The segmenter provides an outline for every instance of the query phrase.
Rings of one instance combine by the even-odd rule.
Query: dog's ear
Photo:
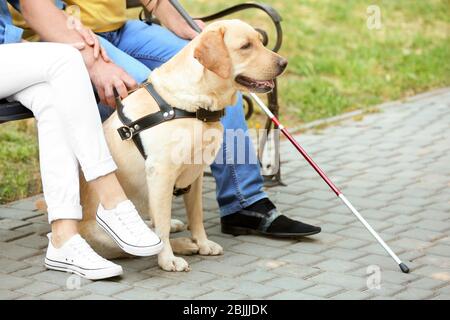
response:
[[[208,31],[201,35],[200,44],[195,49],[194,54],[194,58],[198,60],[205,68],[215,73],[222,78],[226,79],[230,77],[231,73],[231,59],[224,42],[224,28],[219,28],[221,29]]]

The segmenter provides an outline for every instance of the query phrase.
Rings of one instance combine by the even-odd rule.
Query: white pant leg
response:
[[[39,152],[41,176],[45,200],[47,205],[48,219],[50,223],[55,220],[62,219],[69,219],[82,220],[82,210],[80,205],[79,184],[79,164],[64,134],[64,127],[59,115],[51,98],[52,96],[51,89],[49,85],[45,83],[41,83],[29,87],[13,95],[14,100],[19,101],[33,111],[37,122],[39,143]]]
[[[46,190],[54,190],[49,185],[57,184],[56,180],[62,181],[66,184],[75,185],[78,193],[78,172],[74,163],[74,159],[78,160],[88,181],[98,178],[115,170],[116,166],[110,155],[104,137],[100,119],[88,75],[80,55],[77,50],[66,45],[45,43],[32,43],[28,44],[0,45],[0,97],[11,96],[30,108],[37,117],[39,133],[40,147],[47,151],[40,153],[41,159],[41,175],[47,186],[44,190],[47,202],[53,203],[55,208],[71,206],[79,199],[79,194],[69,194],[73,188],[60,189],[61,193],[56,197]],[[56,141],[55,135],[61,136]],[[60,214],[55,211],[54,216]],[[49,216],[51,221],[55,219]],[[65,160],[60,163],[61,158]]]

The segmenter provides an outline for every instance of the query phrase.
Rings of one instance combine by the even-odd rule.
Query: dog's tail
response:
[[[38,211],[43,212],[47,212],[47,205],[44,199],[45,198],[41,198],[35,201],[35,209]]]

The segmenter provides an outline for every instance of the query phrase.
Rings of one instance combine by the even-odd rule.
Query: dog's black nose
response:
[[[286,59],[282,58],[280,60],[279,58],[278,64],[281,71],[283,71],[286,67],[288,65],[288,61]]]

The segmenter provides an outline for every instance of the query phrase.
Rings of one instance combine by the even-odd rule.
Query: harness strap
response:
[[[147,158],[143,146],[141,139],[139,135],[133,135],[129,126],[132,124],[132,120],[127,117],[123,112],[124,106],[121,100],[119,95],[115,92],[116,93],[115,97],[118,117],[120,121],[125,125],[119,128],[118,129],[119,135],[121,136],[122,140],[128,140],[132,139],[134,142],[137,148],[145,160]],[[125,129],[123,128],[127,128],[128,132],[127,133]]]
[[[115,90],[115,93],[118,116],[123,125],[123,126],[117,129],[122,140],[133,140],[137,148],[145,160],[147,157],[139,133],[166,121],[182,118],[196,118],[204,122],[218,122],[225,114],[225,110],[215,111],[211,111],[204,109],[199,109],[195,112],[189,112],[181,109],[175,108],[168,104],[157,92],[151,83],[148,82],[143,85],[158,105],[160,109],[160,111],[145,116],[133,121],[124,114],[124,106],[119,96]],[[174,188],[173,194],[176,196],[189,192],[190,186],[186,188]]]
[[[204,122],[217,122],[225,115],[225,110],[211,111],[204,109],[199,109],[195,112],[189,112],[181,109],[175,108],[168,104],[156,91],[152,84],[148,82],[143,85],[149,93],[155,100],[161,111],[151,114],[150,114],[133,121],[126,116],[123,111],[124,107],[122,103],[119,95],[116,95],[116,101],[118,117],[124,125],[117,129],[122,140],[133,140],[145,160],[147,157],[144,150],[141,139],[139,137],[139,133],[154,126],[169,120],[183,118],[196,118]]]
[[[166,119],[170,119],[174,116],[169,112],[173,110],[173,107],[168,104],[157,92],[154,87],[151,83],[148,82],[144,84],[144,87],[155,100],[155,101],[159,107],[162,113],[167,112],[170,114],[166,116]]]
[[[150,128],[169,120],[183,118],[196,118],[196,113],[184,111],[180,109],[172,108],[165,111],[161,110],[161,111],[140,118],[134,121],[130,121],[123,126],[118,129],[119,134],[123,140],[129,140],[143,131]]]

